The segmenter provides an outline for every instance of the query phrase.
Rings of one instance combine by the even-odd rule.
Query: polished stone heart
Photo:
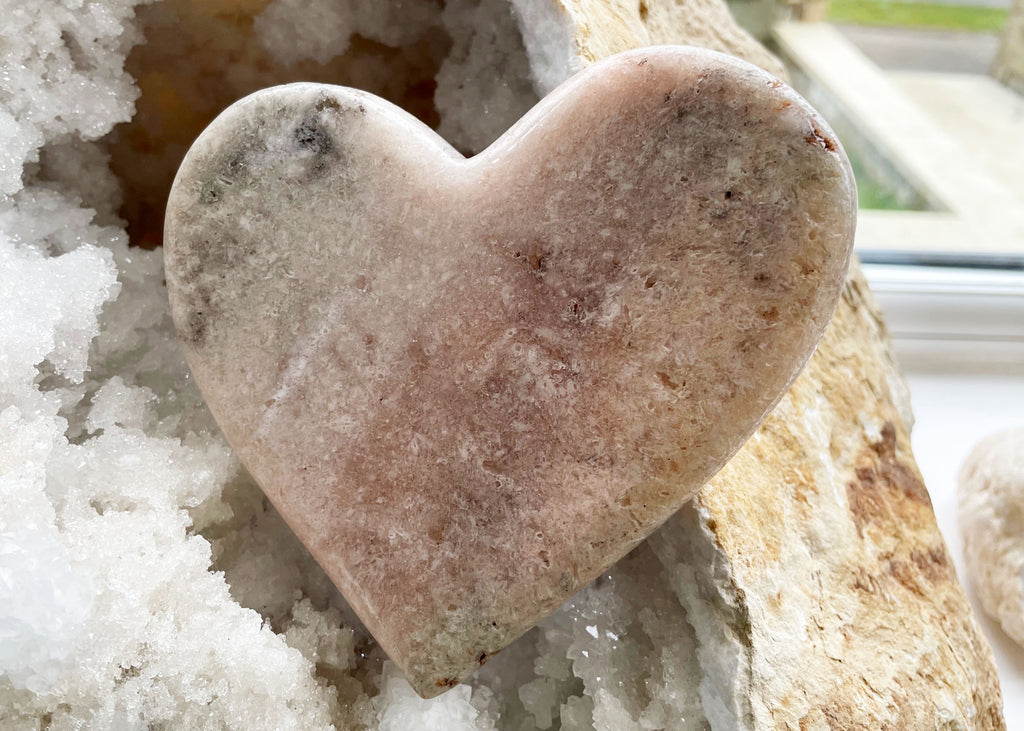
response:
[[[587,69],[557,89],[484,153],[467,160],[414,118],[379,98],[346,88],[301,83],[258,92],[227,109],[198,139],[181,167],[168,204],[165,251],[172,310],[196,380],[221,427],[249,470],[419,693],[429,697],[458,682],[635,546],[687,500],[744,443],[806,362],[833,313],[851,253],[856,205],[853,177],[842,150],[824,121],[788,87],[748,64],[703,49],[660,47],[622,54]]]

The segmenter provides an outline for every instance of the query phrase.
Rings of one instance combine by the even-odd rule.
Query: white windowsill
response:
[[[863,268],[875,295],[883,309],[897,357],[905,369],[912,371],[1024,374],[1024,271],[1014,271],[897,265],[864,264]]]

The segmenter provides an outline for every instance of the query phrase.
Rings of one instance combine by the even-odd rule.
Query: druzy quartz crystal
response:
[[[453,686],[644,539],[730,458],[784,393],[814,349],[836,305],[852,249],[856,204],[853,176],[839,143],[822,118],[786,85],[743,61],[701,49],[665,46],[624,53],[592,66],[556,89],[483,153],[466,159],[420,122],[376,96],[343,87],[299,83],[263,90],[232,105],[197,140],[179,170],[166,210],[165,256],[172,311],[191,369],[220,426],[256,480],[418,692],[427,697]]]

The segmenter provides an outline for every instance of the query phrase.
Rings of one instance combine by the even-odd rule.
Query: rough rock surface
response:
[[[964,553],[970,576],[985,609],[1016,642],[1024,646],[1024,429],[1013,429],[994,434],[979,443],[964,462],[960,472],[958,516],[964,543]]]
[[[735,55],[767,70],[780,78],[786,77],[782,63],[736,24],[724,3],[713,0],[674,0],[668,1],[604,0],[600,2],[588,2],[584,0],[512,0],[520,20],[525,48],[530,58],[536,86],[540,95],[549,92],[569,75],[590,63],[628,49],[643,46],[684,43]]]
[[[902,385],[888,353],[884,328],[862,276],[854,271],[831,326],[807,368],[756,434],[692,502],[650,540],[666,566],[696,632],[704,678],[703,708],[713,728],[1002,728],[1001,699],[989,648],[976,625],[935,520],[928,494],[911,456],[906,412],[899,409]]]
[[[244,463],[419,692],[430,696],[455,684],[624,555],[682,505],[743,443],[802,368],[833,314],[852,248],[856,201],[852,171],[824,121],[793,91],[755,66],[703,49],[666,46],[618,55],[562,84],[489,149],[467,161],[413,117],[374,96],[341,87],[304,84],[266,90],[234,104],[203,133],[184,161],[169,199],[164,250],[172,309],[194,375],[216,417]]]

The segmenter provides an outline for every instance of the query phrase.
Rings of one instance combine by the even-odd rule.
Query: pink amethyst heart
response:
[[[167,208],[165,258],[172,310],[191,368],[214,415],[250,472],[420,694],[428,697],[454,685],[638,544],[698,490],[748,438],[808,360],[834,310],[851,254],[856,208],[854,180],[845,156],[826,122],[793,91],[754,66],[708,50],[666,46],[622,53],[585,70],[558,88],[485,152],[467,160],[412,116],[373,95],[337,86],[294,84],[257,92],[224,111],[196,141],[179,171]]]

